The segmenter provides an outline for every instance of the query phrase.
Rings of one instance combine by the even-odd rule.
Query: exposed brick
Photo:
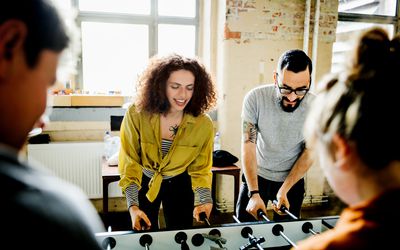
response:
[[[227,0],[227,17],[225,33],[225,39],[234,39],[240,42],[249,42],[253,39],[263,40],[262,39],[275,40],[286,39],[284,40],[297,39],[302,39],[304,30],[305,4],[305,0],[292,0],[288,1],[274,0],[256,0],[252,1],[234,0]],[[321,0],[321,4],[319,26],[320,28],[318,40],[331,41],[335,41],[335,31],[337,19],[337,11],[338,5],[337,1]],[[311,39],[313,32],[315,7],[313,3],[311,7],[310,24],[310,37]],[[249,13],[244,14],[244,12],[250,12],[255,15],[254,22],[240,23],[242,15],[246,15],[246,20],[248,20]],[[235,31],[231,31],[228,27],[230,23],[235,25]],[[252,36],[248,33],[254,33]]]
[[[228,28],[228,24],[225,24],[224,31],[224,38],[227,39],[240,39],[241,37],[241,32],[234,32],[230,31],[229,26]]]

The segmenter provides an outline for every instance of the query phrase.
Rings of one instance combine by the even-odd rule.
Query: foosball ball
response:
[[[126,250],[131,249],[167,249],[171,250],[176,249],[237,249],[243,250],[248,249],[266,249],[284,247],[296,247],[296,242],[310,236],[333,228],[338,220],[338,216],[321,217],[309,219],[295,219],[290,221],[276,222],[270,221],[261,211],[259,215],[265,219],[263,221],[243,223],[233,223],[214,226],[203,227],[181,230],[171,230],[152,232],[144,232],[124,231],[99,233],[95,235],[101,240],[104,249]]]

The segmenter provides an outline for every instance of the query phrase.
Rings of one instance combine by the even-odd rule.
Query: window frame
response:
[[[400,0],[395,0],[396,8],[395,12],[393,16],[387,15],[363,14],[356,13],[342,12],[338,11],[338,22],[357,23],[371,24],[382,25],[392,25],[393,29],[391,32],[396,35],[399,31],[400,25],[400,17],[399,19],[400,11]],[[333,45],[332,51],[331,72],[337,72],[334,69],[337,64],[337,61],[334,56],[336,51]],[[338,26],[336,29],[336,34],[338,34]],[[339,10],[339,4],[338,7]]]
[[[366,14],[351,13],[343,12],[338,12],[338,21],[353,22],[373,23],[382,24],[392,24],[394,28],[393,33],[395,34],[399,32],[400,21],[399,17],[400,11],[400,0],[396,0],[396,8],[395,15],[393,16],[380,15]]]
[[[135,24],[148,25],[149,35],[149,58],[157,54],[158,52],[158,24],[190,25],[195,27],[195,55],[199,56],[199,35],[200,5],[199,0],[195,0],[195,17],[181,17],[159,16],[158,13],[158,0],[150,0],[150,14],[148,15],[131,14],[121,13],[97,12],[79,11],[79,0],[70,0],[72,6],[78,11],[76,20],[78,28],[81,28],[82,22],[97,22],[110,23]],[[82,52],[77,61],[77,76],[76,83],[77,81],[76,89],[83,89],[84,85],[83,80],[83,75]]]

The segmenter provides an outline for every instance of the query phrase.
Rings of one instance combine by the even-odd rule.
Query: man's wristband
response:
[[[259,190],[251,190],[253,191],[249,191],[248,196],[250,198],[255,194],[259,193]]]

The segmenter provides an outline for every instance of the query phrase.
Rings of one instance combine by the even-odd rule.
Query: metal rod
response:
[[[208,226],[211,226],[211,224],[207,217],[206,213],[205,212],[201,212],[199,215],[200,220],[205,221]]]
[[[313,224],[310,222],[305,222],[302,226],[302,231],[305,233],[310,233],[314,235],[319,234],[313,230]]]
[[[252,240],[256,242],[257,240],[256,236],[255,238],[251,233],[248,233],[249,240],[250,244]],[[264,250],[264,248],[258,243],[255,244],[258,249],[260,250]],[[233,214],[233,218],[237,223],[241,223],[239,219],[234,215]]]
[[[294,219],[298,220],[298,217],[291,213],[285,206],[281,206],[281,210],[282,210],[287,214]],[[269,221],[267,217],[266,217],[264,212],[263,211],[259,211],[259,214],[267,221]],[[295,246],[293,242],[291,242],[282,232],[281,234],[288,242],[294,246]],[[312,228],[308,229],[310,233],[314,235],[319,234],[313,230],[314,229],[310,229]],[[272,202],[276,205],[277,205],[277,201],[275,200]]]
[[[282,225],[281,224],[277,224],[273,226],[272,231],[273,235],[277,236],[281,236],[282,237],[291,245],[296,248],[297,248],[297,245],[288,237],[284,234],[284,229]]]
[[[299,218],[293,214],[283,205],[281,205],[280,211],[284,212],[294,219],[296,220]],[[275,200],[273,202],[277,207],[278,202]]]
[[[314,235],[315,235],[319,234],[313,230],[314,229],[309,229],[310,233]]]
[[[281,231],[279,232],[282,237],[291,245],[295,248],[297,248],[297,245],[292,241]]]
[[[296,220],[299,218],[293,214],[283,205],[282,205],[280,210],[284,212],[294,219]],[[310,233],[314,235],[318,234],[318,233],[314,231],[314,230],[310,228],[309,231]],[[275,200],[272,202],[276,205],[277,205],[277,201]]]
[[[258,216],[263,218],[265,221],[270,222],[271,221],[261,209],[260,208],[257,212]]]
[[[260,244],[256,243],[257,248],[260,250],[264,250],[264,249],[263,246],[262,248]],[[248,234],[250,239],[253,240],[257,240],[253,235],[249,233],[250,234]]]
[[[107,231],[110,232],[112,231],[111,224],[109,227],[108,225]],[[111,250],[111,247],[110,242],[107,246],[107,250]]]
[[[333,229],[333,226],[332,226],[324,220],[322,218],[321,222],[323,225],[329,229]]]

